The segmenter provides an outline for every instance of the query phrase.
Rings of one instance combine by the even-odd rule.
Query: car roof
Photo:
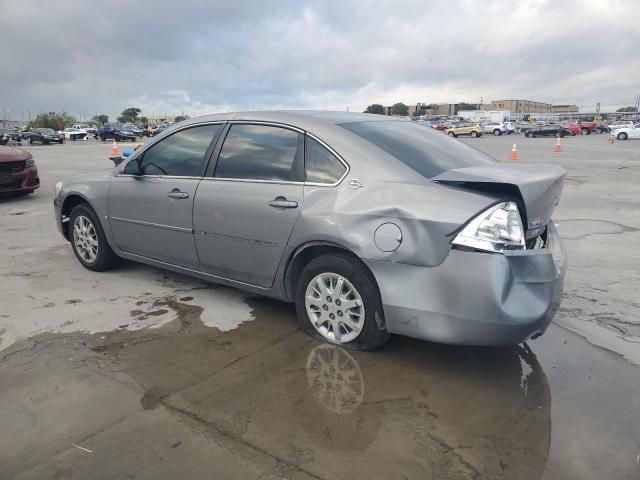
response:
[[[242,121],[269,122],[296,127],[310,133],[331,147],[339,155],[348,162],[360,179],[364,181],[371,175],[376,178],[380,171],[385,171],[388,179],[396,178],[401,179],[413,178],[417,181],[424,182],[424,178],[398,160],[368,141],[342,127],[342,124],[361,122],[401,122],[412,123],[411,120],[375,114],[327,111],[288,110],[290,111],[266,111],[223,113],[192,118],[172,125],[162,132],[156,141],[159,141],[179,129],[208,122]],[[390,163],[396,166],[392,168],[387,167]]]
[[[190,119],[181,124],[206,122],[207,121],[229,121],[233,120],[262,121],[268,121],[296,126],[303,129],[312,131],[316,128],[323,126],[334,125],[349,123],[371,121],[411,121],[405,119],[375,114],[332,111],[294,110],[283,110],[279,111],[258,111],[214,114]]]

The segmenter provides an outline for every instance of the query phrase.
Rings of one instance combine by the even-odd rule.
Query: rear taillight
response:
[[[513,202],[504,202],[493,206],[473,218],[453,239],[452,244],[492,252],[502,252],[506,250],[525,249],[525,236],[521,218],[517,205]]]

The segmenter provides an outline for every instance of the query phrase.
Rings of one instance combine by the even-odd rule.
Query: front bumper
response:
[[[40,182],[37,167],[34,165],[17,172],[13,172],[9,173],[0,171],[0,192],[11,192],[32,191],[40,187]]]
[[[380,261],[365,261],[375,276],[380,289],[387,328],[389,332],[441,343],[465,345],[513,345],[543,334],[559,307],[567,265],[565,248],[551,222],[548,229],[550,248],[507,252],[498,254],[452,249],[445,261],[437,267],[424,267]]]

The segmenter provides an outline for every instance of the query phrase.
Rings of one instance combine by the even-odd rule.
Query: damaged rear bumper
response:
[[[497,254],[452,249],[443,263],[436,267],[424,267],[388,262],[364,260],[377,279],[381,294],[387,328],[390,332],[440,343],[467,345],[507,345],[516,344],[544,333],[559,307],[567,265],[565,248],[551,221],[548,228],[549,247],[545,249],[513,251]]]

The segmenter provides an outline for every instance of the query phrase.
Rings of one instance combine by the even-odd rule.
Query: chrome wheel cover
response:
[[[306,367],[306,377],[310,392],[317,401],[331,411],[340,414],[348,414],[354,412],[362,402],[364,397],[364,379],[357,361],[342,348],[332,345],[322,344],[315,347],[308,355]]]
[[[365,312],[362,298],[357,290],[347,279],[336,273],[322,273],[310,280],[305,293],[305,305],[308,318],[318,333],[331,342],[341,344],[350,342],[356,339],[363,329],[365,318]]]
[[[83,215],[80,215],[75,218],[73,226],[73,240],[76,251],[85,263],[93,263],[96,261],[98,254],[98,238],[96,230],[91,220],[87,217]]]

